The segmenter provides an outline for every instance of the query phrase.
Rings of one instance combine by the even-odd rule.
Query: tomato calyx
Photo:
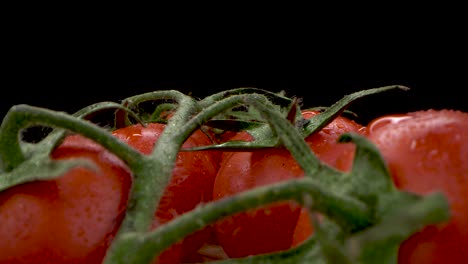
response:
[[[204,150],[215,149],[220,151],[224,150],[235,151],[243,151],[266,148],[272,148],[281,147],[283,143],[278,140],[278,136],[274,134],[264,116],[260,113],[256,107],[245,107],[239,111],[232,111],[232,109],[226,109],[221,116],[223,118],[216,118],[204,121],[206,125],[213,129],[218,129],[222,131],[246,132],[252,136],[255,140],[249,142],[243,141],[227,141],[209,146],[196,147],[186,151]],[[281,96],[276,95],[284,104],[279,106],[272,104],[268,106],[280,113],[282,118],[289,120],[300,134],[304,138],[320,130],[344,112],[348,112],[347,107],[356,100],[367,96],[384,92],[396,89],[407,91],[409,88],[399,85],[392,85],[360,91],[347,95],[329,107],[321,107],[317,109],[321,113],[310,118],[305,119],[300,112],[307,109],[300,109],[299,102],[300,100],[296,98],[286,100]],[[205,102],[215,103],[212,99],[215,95],[207,97],[199,103]],[[248,99],[252,105],[256,104],[255,99]],[[274,95],[269,94],[268,100]],[[272,123],[277,123],[273,120]]]

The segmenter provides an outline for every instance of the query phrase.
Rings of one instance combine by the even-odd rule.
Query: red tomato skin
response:
[[[291,247],[294,247],[299,245],[307,239],[313,232],[313,226],[311,222],[311,219],[309,215],[309,211],[305,208],[302,208],[301,211],[299,218],[296,225],[293,233],[293,237],[291,245]]]
[[[267,253],[286,249],[299,244],[308,237],[313,231],[307,211],[302,209],[296,202],[282,202],[259,209],[252,210],[229,217],[215,224],[217,239],[229,257],[243,257],[255,254]],[[225,152],[215,182],[213,192],[213,199],[215,200],[234,195],[243,191],[270,184],[302,177],[304,173],[287,149],[282,148],[277,149],[259,150],[251,152]],[[353,155],[343,155],[349,152],[354,153],[354,145],[337,143],[337,139],[342,133],[352,131],[361,131],[364,127],[351,120],[340,116],[320,131],[309,136],[305,139],[309,146],[323,162],[344,171],[351,169]],[[252,140],[252,136],[242,131],[230,139],[233,140]],[[309,118],[319,113],[314,111],[302,111],[304,118]]]
[[[120,225],[124,215],[131,182],[131,175],[126,166],[112,154],[90,140],[77,136],[68,136],[62,144],[52,152],[52,159],[64,159],[80,157],[90,159],[98,166],[99,171],[95,171],[85,168],[75,168],[55,180],[30,182],[13,187],[0,193],[0,241],[0,263],[97,263],[102,263],[104,255]]]
[[[412,236],[402,244],[399,253],[399,263],[403,264],[412,263],[464,263],[468,260],[468,147],[468,113],[451,110],[429,110],[425,111],[418,111],[400,115],[391,115],[379,117],[371,122],[368,127],[367,137],[377,145],[389,167],[393,179],[397,188],[423,195],[438,191],[442,191],[448,199],[451,207],[451,220],[447,223],[428,226]]]
[[[179,152],[173,174],[171,179],[163,194],[156,213],[156,217],[153,223],[153,229],[173,219],[179,215],[189,211],[203,203],[210,202],[212,199],[214,179],[218,169],[219,163],[213,155],[220,155],[220,153],[211,151],[198,151],[194,152]],[[113,131],[114,135],[137,150],[145,154],[151,153],[157,140],[165,128],[165,124],[151,123],[144,127],[138,124]],[[182,250],[182,259],[189,258],[209,240],[212,235],[212,230],[209,226],[185,238],[181,244]],[[210,145],[214,143],[199,129],[184,142],[183,147],[187,148],[204,145]],[[163,263],[174,263],[169,261]]]

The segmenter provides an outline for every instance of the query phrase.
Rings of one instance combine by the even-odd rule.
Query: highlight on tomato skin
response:
[[[226,219],[216,222],[215,227],[217,239],[229,257],[242,257],[288,249],[299,244],[309,237],[313,231],[307,210],[302,209],[296,202],[283,202],[267,206],[259,210],[253,210],[235,215]],[[225,152],[214,184],[213,195],[214,200],[230,196],[249,189],[295,178],[303,177],[303,172],[287,149],[268,149],[249,152]],[[340,116],[333,121],[320,131],[308,136],[305,140],[317,156],[324,162],[342,171],[348,171],[351,167],[353,156],[343,154],[345,153],[354,153],[354,144],[342,144],[337,142],[338,137],[344,132],[363,132],[363,126],[350,119]],[[247,132],[240,132],[229,139],[249,141],[253,139]],[[310,118],[320,112],[303,110],[303,118]]]
[[[402,243],[399,252],[399,264],[431,263],[464,263],[468,258],[468,164],[468,132],[468,113],[452,110],[422,110],[399,115],[388,115],[377,118],[368,125],[367,136],[378,147],[387,163],[396,186],[400,189],[424,195],[437,191],[442,191],[448,198],[451,208],[451,220],[447,223],[428,226]]]
[[[78,263],[101,263],[106,252],[123,219],[131,183],[131,175],[128,169],[119,159],[99,145],[90,140],[80,136],[68,136],[63,143],[52,152],[52,159],[87,158],[95,163],[99,170],[92,170],[85,168],[74,168],[59,178],[52,180],[31,182],[12,187],[0,193],[0,248],[0,263],[65,263],[69,264]]]

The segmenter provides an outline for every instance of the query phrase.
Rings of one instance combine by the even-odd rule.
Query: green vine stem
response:
[[[151,232],[146,233],[139,236],[128,236],[127,239],[134,239],[133,243],[140,244],[129,251],[123,247],[112,255],[112,258],[107,259],[105,263],[149,263],[158,254],[184,237],[225,216],[275,202],[289,200],[295,200],[302,204],[304,203],[304,199],[313,200],[313,208],[318,211],[325,213],[336,219],[348,222],[359,223],[366,222],[369,217],[369,212],[367,207],[361,202],[350,197],[341,196],[328,192],[315,181],[311,178],[303,178],[298,180],[288,181],[264,187],[260,187],[253,190],[244,192],[232,197],[227,198],[203,205],[174,219],[163,226]]]
[[[276,111],[272,110],[271,103],[260,96],[256,95],[251,97],[246,98],[246,103],[252,105],[259,110],[266,119],[270,126],[278,136],[282,143],[292,154],[294,158],[307,175],[314,175],[322,166],[321,161],[314,155],[309,147],[292,123],[289,122]]]
[[[0,145],[6,150],[1,157],[1,165],[6,170],[10,171],[22,164],[26,159],[20,145],[19,132],[24,128],[32,124],[48,125],[54,128],[57,127],[78,133],[92,139],[115,154],[129,165],[135,177],[132,187],[128,210],[119,233],[130,231],[138,231],[142,232],[148,230],[161,195],[170,177],[177,153],[185,138],[172,136],[189,118],[196,108],[193,99],[178,92],[166,93],[177,100],[181,105],[161,135],[155,147],[155,152],[149,157],[144,156],[129,146],[110,134],[104,129],[90,122],[79,119],[66,113],[25,105],[19,105],[12,107],[3,121],[0,131],[2,135]]]
[[[197,129],[200,125],[205,123],[218,114],[237,106],[243,104],[245,97],[255,96],[251,94],[246,95],[235,95],[216,102],[207,107],[202,111],[189,120],[182,128],[179,132],[181,137],[187,137]]]
[[[138,168],[134,171],[136,178],[127,213],[121,228],[119,230],[119,234],[124,234],[121,236],[118,235],[112,244],[111,248],[106,256],[105,263],[114,263],[121,258],[122,251],[125,251],[129,243],[128,239],[135,238],[128,235],[128,232],[138,231],[144,233],[145,222],[149,212],[148,208],[153,208],[154,200],[158,201],[155,193],[162,193],[163,189],[166,185],[172,171],[176,156],[184,140],[204,122],[224,110],[229,109],[241,103],[245,103],[245,98],[252,97],[260,100],[261,95],[250,94],[228,97],[212,105],[188,121],[190,110],[195,111],[196,107],[188,103],[178,102],[179,107],[158,140],[152,153],[149,158],[152,162],[143,162],[142,167]],[[157,175],[148,174],[148,171],[159,171]],[[165,230],[165,227],[161,227],[157,230]],[[127,258],[127,263],[139,263],[137,262],[129,262]],[[134,101],[144,100],[136,98]],[[152,94],[150,98],[154,98],[154,94]],[[181,96],[180,100],[186,99]],[[132,202],[133,196],[136,200]],[[186,106],[186,110],[181,108]],[[135,228],[138,224],[140,228]]]
[[[250,87],[243,88],[237,88],[213,94],[202,99],[199,103],[201,109],[206,108],[215,103],[225,98],[235,95],[258,94],[266,96],[269,100],[282,106],[289,106],[292,101],[290,98],[284,96],[280,93],[274,93],[266,90]]]
[[[173,117],[169,120],[165,128],[156,142],[152,153],[143,160],[138,167],[132,168],[135,175],[135,179],[132,185],[132,189],[126,217],[125,217],[119,232],[133,231],[142,232],[148,231],[163,192],[168,183],[172,173],[179,150],[184,142],[187,138],[184,134],[180,135],[180,128],[188,121],[192,114],[197,108],[195,101],[190,97],[183,94],[177,91],[170,91],[161,94],[176,101],[179,106]],[[140,98],[135,98],[131,100],[137,100]]]
[[[275,109],[269,106],[268,100],[265,96],[257,94],[249,94],[247,95],[233,95],[213,104],[200,113],[189,120],[187,124],[177,131],[178,133],[172,135],[176,138],[186,138],[197,128],[202,124],[218,113],[231,108],[241,103],[245,103],[250,104],[257,108],[265,115],[271,126],[280,131],[282,142],[295,153],[295,158],[300,159],[299,163],[305,168],[309,175],[314,174],[320,167],[320,161],[314,156],[309,148],[292,124],[281,115],[271,109]],[[115,254],[111,254],[107,260],[111,263],[116,261],[122,258],[122,254],[118,248],[122,248],[122,245],[128,245],[128,241],[122,241],[122,244],[114,250]],[[171,236],[173,241],[167,242],[168,244],[161,248],[156,248],[154,252],[160,252],[165,248],[183,237]],[[161,227],[155,232],[165,232],[171,225]],[[136,255],[141,256],[154,257],[153,253],[142,253]],[[155,238],[160,241],[169,236],[159,235]],[[322,175],[324,179],[329,179],[333,177],[322,173],[317,175]],[[183,226],[178,226],[176,230],[184,230]],[[127,263],[138,263],[136,262],[128,262],[130,257],[125,257]],[[202,221],[197,221],[204,225],[208,224]],[[349,219],[341,222],[350,223]],[[356,223],[362,226],[362,222],[357,221]],[[153,154],[158,153],[156,148]],[[346,206],[345,202],[340,206]],[[144,248],[149,247],[146,244]],[[189,221],[194,221],[194,218]],[[198,226],[200,229],[202,226]],[[197,231],[192,229],[191,231]]]
[[[316,237],[312,237],[300,245],[296,247],[287,250],[271,253],[262,254],[258,255],[252,255],[247,257],[241,258],[232,258],[224,260],[220,260],[211,262],[213,264],[263,264],[286,263],[304,263],[304,259],[312,254],[312,262],[306,262],[317,264],[316,260],[321,256],[320,253],[319,242]]]
[[[160,136],[151,154],[141,163],[141,167],[134,168],[133,172],[137,176],[133,184],[129,204],[126,215],[115,239],[105,257],[104,263],[141,263],[128,261],[131,256],[125,257],[121,255],[127,252],[128,245],[132,243],[135,251],[139,240],[139,236],[133,236],[128,234],[138,232],[141,234],[147,232],[161,195],[170,178],[177,154],[181,148],[184,141],[206,120],[215,115],[224,109],[228,109],[241,103],[241,98],[227,98],[204,111],[196,117],[189,119],[197,109],[197,107],[192,99],[176,92],[176,94],[160,93],[150,93],[144,94],[142,98],[136,97],[126,100],[133,103],[148,100],[152,100],[162,95],[166,98],[170,98],[178,102],[179,108],[175,111],[174,115],[168,122],[166,127]],[[117,262],[121,259],[126,260],[123,262]],[[132,242],[128,240],[136,240]]]
[[[153,121],[157,122],[167,119],[167,117],[162,117],[162,114],[169,111],[173,111],[178,107],[174,104],[170,103],[161,103],[163,104],[158,104],[153,112],[154,113],[151,113],[150,121],[153,122]]]
[[[104,129],[88,121],[79,119],[66,113],[54,111],[38,107],[26,105],[16,105],[11,108],[6,115],[0,127],[0,149],[3,149],[0,153],[0,169],[4,172],[9,172],[25,161],[25,157],[21,147],[19,135],[21,130],[33,124],[39,124],[54,127],[60,127],[81,134],[94,140],[108,149],[126,162],[132,167],[139,163],[141,154],[111,135]]]
[[[387,86],[359,91],[345,96],[340,100],[335,103],[324,111],[310,119],[310,121],[304,128],[304,136],[307,136],[321,129],[343,112],[350,103],[358,99],[362,98],[366,96],[383,92],[391,90],[398,89],[405,91],[410,89],[408,87],[400,85],[390,85],[392,86]]]
[[[295,158],[298,157],[299,161],[305,155],[306,159],[298,162],[301,166],[307,170],[313,170],[309,176],[314,178],[323,173],[325,166],[318,167],[323,169],[317,170],[317,165],[321,165],[316,163],[310,167],[306,167],[311,162],[307,160],[307,156],[313,156],[310,150],[302,140],[301,136],[297,133],[291,132],[296,130],[290,128],[293,125],[288,122],[277,112],[273,111],[271,107],[269,107],[269,102],[262,96],[253,94],[255,95],[244,96],[245,103],[255,106],[261,112],[272,127],[277,133],[284,144],[292,153]],[[156,252],[160,252],[166,247],[158,248],[157,245],[166,239],[173,239],[167,242],[168,246],[173,243],[176,242],[179,236],[184,236],[216,220],[217,218],[227,214],[226,212],[212,219],[203,219],[207,216],[202,213],[197,217],[190,218],[191,214],[195,214],[199,211],[195,210],[186,214],[185,217],[183,216],[175,220],[166,226],[157,230],[153,233],[150,233],[153,242],[147,242],[143,248],[148,249],[154,243],[152,250]],[[380,177],[380,182],[385,182],[388,184],[382,184],[382,187],[374,190],[369,190],[363,187],[363,191],[355,191],[360,195],[356,196],[361,199],[361,195],[365,195],[376,196],[377,200],[379,200],[378,196],[384,186],[382,194],[386,201],[393,201],[398,200],[408,202],[413,201],[414,196],[403,193],[396,192],[391,188],[385,188],[385,186],[390,186],[391,181],[386,173],[386,169],[382,160],[378,158],[378,154],[374,149],[370,148],[370,153],[366,153],[369,148],[368,143],[369,142],[363,141],[359,137],[352,135],[350,138],[358,142],[358,148],[364,150],[360,156],[367,157],[370,164],[374,161],[379,164],[377,169],[383,170],[382,175],[385,177]],[[380,219],[382,215],[388,211],[390,211],[387,206],[390,203],[382,203],[374,204],[372,200],[366,209],[371,212],[378,212],[378,215],[371,215],[367,214],[367,218],[361,222],[352,220],[348,218],[343,221],[342,225],[347,227],[343,230],[356,231],[364,228],[377,218]],[[251,201],[249,202],[245,202],[244,208],[240,208],[242,205],[236,205],[235,209],[240,209],[244,211],[254,205]],[[191,224],[192,226],[186,234],[177,233],[177,231],[171,231],[171,226],[175,226],[172,230],[184,230],[184,228],[190,227]],[[307,191],[297,191],[304,200],[307,195]],[[330,211],[325,211],[325,214],[339,223]],[[336,181],[333,190],[339,189],[337,185],[341,185],[342,181]],[[436,219],[439,220],[444,218],[439,214],[435,214],[437,215]],[[344,196],[350,198],[353,191],[349,191],[349,193]],[[276,197],[279,197],[282,193],[279,191],[275,193]],[[185,227],[181,223],[186,219],[188,219]],[[339,209],[346,205],[346,203],[338,205]],[[229,199],[241,198],[243,194],[239,194],[237,197]],[[266,187],[265,190],[271,190],[272,186],[268,186],[271,188]],[[214,203],[210,205],[215,207],[219,203]],[[312,201],[316,202],[316,197],[312,197]],[[225,205],[221,207],[225,209],[229,207]],[[144,256],[146,255],[142,252],[139,256]],[[306,186],[306,183],[302,181],[302,185]],[[145,243],[144,240],[140,240],[140,243]],[[311,180],[313,178],[304,178],[307,180]],[[257,191],[263,189],[257,187]],[[259,198],[258,193],[254,197]],[[364,199],[363,201],[369,202],[369,200]],[[439,201],[440,202],[444,203],[444,199]],[[302,150],[300,145],[304,145]],[[327,177],[322,177],[319,179],[324,179]],[[377,156],[377,160],[375,161],[375,156]],[[393,197],[389,198],[388,197],[392,196],[393,193]],[[356,166],[357,169],[360,166]],[[321,173],[315,173],[320,171]],[[257,206],[260,204],[254,204]],[[332,207],[328,207],[328,210]],[[313,209],[320,211],[315,208]],[[203,118],[199,120],[200,122]],[[376,153],[377,155],[372,155]]]
[[[129,109],[125,107],[120,104],[113,102],[100,102],[85,107],[79,110],[72,114],[75,118],[84,119],[88,116],[100,112],[100,111],[114,109],[124,111],[133,117],[139,123],[143,125],[143,121],[133,112]],[[32,144],[36,150],[41,152],[49,154],[58,143],[59,143],[66,133],[67,130],[56,128],[48,134],[43,140],[36,144]]]
[[[153,101],[157,100],[172,101],[180,105],[184,100],[186,102],[191,101],[189,103],[191,107],[198,107],[193,98],[187,96],[176,90],[160,90],[141,94],[129,97],[122,100],[122,105],[126,107],[131,110],[135,108],[140,104],[147,101]],[[133,124],[129,121],[127,112],[123,111],[119,111],[116,115],[116,128],[120,128]],[[166,105],[165,103],[161,105]],[[195,112],[193,110],[192,114]]]
[[[380,263],[397,263],[398,246],[411,235],[415,233],[425,226],[446,221],[450,218],[450,210],[448,202],[445,196],[441,193],[436,192],[409,203],[405,204],[384,218],[377,224],[352,237],[345,242],[344,249],[347,254],[353,263],[363,263],[367,264]]]
[[[371,258],[366,255],[369,248],[387,239],[400,242],[419,226],[446,218],[448,209],[443,196],[421,197],[397,191],[392,184],[385,166],[377,150],[362,137],[352,134],[344,136],[341,140],[354,142],[358,148],[351,174],[341,173],[322,163],[313,153],[303,139],[303,135],[294,126],[272,103],[271,98],[282,100],[280,95],[251,88],[243,88],[213,95],[199,102],[177,91],[161,91],[128,98],[122,106],[131,110],[137,103],[156,98],[174,100],[178,106],[155,145],[153,152],[149,155],[144,155],[125,144],[97,125],[68,114],[26,105],[18,105],[11,108],[0,127],[0,171],[4,174],[20,169],[25,173],[29,167],[21,165],[37,161],[24,155],[18,133],[30,124],[41,124],[78,133],[95,141],[124,161],[130,168],[134,176],[128,206],[124,220],[105,257],[104,264],[136,264],[149,263],[164,250],[188,235],[226,216],[279,201],[294,200],[312,210],[326,215],[328,220],[322,224],[335,223],[344,240],[336,240],[325,228],[296,249],[244,259],[231,260],[227,263],[269,263],[273,260],[297,260],[317,256],[325,261],[330,257],[330,252],[342,254],[343,260],[357,260],[367,264]],[[261,126],[259,134],[270,138],[255,143],[287,148],[305,172],[306,177],[257,188],[214,202],[206,204],[178,217],[155,230],[150,231],[150,226],[164,189],[168,184],[178,154],[184,142],[195,130],[215,116],[238,105],[253,106],[266,121],[267,125]],[[320,120],[326,123],[343,111],[349,102],[368,93],[363,92],[350,95],[321,114],[313,122]],[[391,233],[399,230],[389,229],[384,238],[374,235],[374,228],[385,228],[388,223],[385,216],[400,220],[406,233]],[[321,128],[323,123],[308,124],[306,134]],[[395,249],[395,243],[390,249],[384,252],[390,259]],[[401,86],[381,87],[371,92],[384,91]],[[119,111],[127,122],[129,112]],[[410,209],[415,213],[405,214],[399,209]],[[371,187],[365,187],[369,181],[376,181]],[[371,172],[365,173],[361,171],[371,168]],[[392,204],[403,204],[394,209]],[[324,233],[325,239],[320,241]]]
[[[144,157],[139,166],[132,168],[135,178],[131,189],[131,193],[125,217],[119,230],[104,259],[104,263],[122,263],[117,261],[120,257],[122,250],[127,252],[129,234],[143,234],[149,231],[156,210],[164,190],[168,183],[172,173],[178,153],[183,143],[188,137],[186,133],[180,133],[180,129],[190,118],[197,109],[197,104],[192,98],[177,91],[163,92],[157,93],[150,93],[142,95],[142,97],[133,97],[125,101],[130,102],[127,106],[139,101],[143,101],[149,97],[154,98],[155,94],[176,101],[179,106],[161,134],[158,139],[151,154]],[[134,263],[132,262],[122,262],[125,263]]]
[[[88,160],[84,159],[51,160],[49,155],[55,146],[61,142],[67,131],[67,130],[55,127],[46,137],[39,142],[34,144],[23,142],[17,136],[18,144],[20,145],[24,161],[18,165],[11,171],[2,173],[0,180],[0,191],[14,186],[20,184],[37,180],[46,180],[58,177],[70,169],[77,166],[87,167],[91,169],[96,169],[93,163]],[[102,110],[111,109],[117,109],[129,111],[118,104],[110,102],[102,102],[83,108],[72,115],[77,118],[83,118],[90,114],[98,112]],[[24,111],[15,115],[28,120],[25,124],[37,124],[36,119],[41,119],[40,115],[35,119],[30,119],[27,114],[25,116]],[[29,112],[38,109],[27,106]],[[11,129],[8,133],[14,134],[19,132]],[[49,124],[55,123],[52,119]],[[21,129],[21,125],[17,128]],[[30,173],[34,170],[34,174]],[[47,115],[46,111],[44,114]]]

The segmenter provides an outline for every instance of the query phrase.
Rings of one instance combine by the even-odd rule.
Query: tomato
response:
[[[382,116],[372,121],[368,126],[367,135],[369,139],[377,145],[389,167],[393,179],[397,188],[423,195],[437,191],[442,191],[448,199],[451,207],[451,220],[447,223],[428,226],[412,236],[401,245],[399,252],[399,263],[465,263],[468,258],[468,139],[468,113],[450,110],[426,110],[397,115]]]
[[[218,152],[208,151],[197,151],[193,152],[179,152],[172,177],[164,192],[158,207],[153,225],[156,228],[180,215],[193,209],[200,204],[208,202],[212,200],[213,188],[214,181],[219,165],[214,156]],[[152,152],[154,145],[164,129],[166,125],[157,123],[151,123],[145,127],[138,125],[126,127],[113,131],[113,135],[145,154],[149,154]],[[212,235],[212,230],[209,225],[206,228],[186,237],[181,244],[182,248],[182,261],[188,259],[210,239]],[[213,144],[209,137],[201,131],[197,130],[184,142],[183,147],[186,148]],[[175,263],[167,261],[163,263]]]
[[[69,136],[51,154],[53,159],[87,158],[97,165],[99,170],[92,170],[85,168],[73,168],[62,176],[53,180],[31,182],[15,186],[0,193],[0,263],[70,263],[101,263],[109,245],[119,227],[124,215],[129,191],[131,184],[131,174],[123,162],[99,145],[90,140],[80,136]]]
[[[240,213],[216,222],[215,227],[217,239],[229,257],[241,257],[287,249],[298,244],[308,237],[313,231],[307,211],[292,201],[278,203],[249,211],[244,213]],[[305,174],[286,148],[274,148],[251,151],[253,152],[226,152],[223,157],[220,168],[216,177],[213,190],[213,199],[217,200],[226,197],[257,187],[301,177]],[[342,133],[363,131],[363,126],[347,118],[340,116],[320,131],[308,136],[305,140],[318,157],[327,164],[343,171],[347,171],[351,168],[352,160],[352,155],[343,155],[349,152],[354,153],[354,145],[337,143],[337,140]],[[231,140],[253,140],[249,134],[242,132],[235,135]],[[304,110],[302,113],[305,118],[309,118],[317,114],[318,112]]]

